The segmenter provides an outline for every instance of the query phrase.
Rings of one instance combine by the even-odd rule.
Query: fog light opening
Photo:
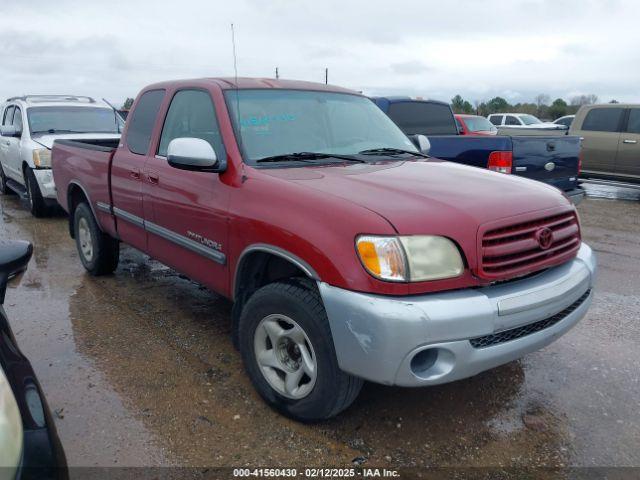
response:
[[[434,349],[426,349],[419,352],[412,358],[410,366],[413,373],[419,376],[424,376],[427,371],[433,367],[437,360],[438,356],[438,349],[432,348]]]

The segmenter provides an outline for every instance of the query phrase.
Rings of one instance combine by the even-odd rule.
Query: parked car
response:
[[[563,125],[567,127],[569,129],[575,117],[575,115],[567,115],[561,117],[557,119],[553,122],[554,124]]]
[[[476,115],[456,114],[455,119],[458,126],[459,135],[497,135],[498,131],[496,127],[484,117]]]
[[[542,183],[430,158],[420,152],[393,122],[367,98],[350,90],[321,84],[269,79],[205,79],[160,83],[145,88],[136,98],[121,141],[55,141],[51,157],[60,203],[69,214],[70,230],[85,269],[92,275],[108,274],[117,268],[120,242],[127,243],[234,301],[232,334],[253,385],[269,405],[298,420],[313,421],[334,416],[354,402],[364,379],[388,385],[427,386],[461,379],[510,361],[545,346],[574,326],[585,315],[592,297],[596,258],[582,241],[575,207],[556,189]],[[429,141],[421,135],[417,141],[426,151]]]
[[[32,253],[32,246],[27,242],[4,242],[0,243],[0,469],[2,478],[13,479],[66,479],[68,476],[65,457],[46,401],[39,383],[29,362],[19,349],[3,308],[7,284],[8,280],[25,269]]]
[[[563,126],[550,122],[543,122],[536,117],[530,114],[520,113],[496,113],[488,115],[488,119],[494,126],[505,128],[534,129],[542,129],[565,130],[567,129]]]
[[[9,98],[0,110],[2,125],[0,129],[0,193],[5,194],[14,191],[28,199],[31,212],[34,216],[39,217],[46,215],[50,207],[56,204],[56,193],[50,166],[50,151],[54,140],[61,138],[95,138],[118,139],[123,122],[108,105],[99,103],[89,97],[62,95],[31,95],[27,96]]]
[[[418,100],[407,97],[376,97],[371,99],[410,137],[420,134],[428,137],[431,146],[430,154],[438,158],[468,165],[484,168],[503,173],[512,174],[544,182],[561,190],[577,204],[584,198],[584,191],[578,184],[580,141],[578,137],[560,136],[537,136],[505,135],[474,137],[459,135],[452,110],[449,104],[432,100]]]
[[[640,104],[605,104],[583,106],[577,113],[570,130],[570,134],[579,136],[583,139],[582,144],[583,177],[635,184],[640,184]]]

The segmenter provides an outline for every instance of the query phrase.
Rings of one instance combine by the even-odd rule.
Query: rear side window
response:
[[[502,124],[503,115],[493,115],[489,119],[492,124],[498,126]]]
[[[629,115],[628,123],[626,131],[630,133],[635,133],[640,134],[640,108],[634,108],[630,110]]]
[[[595,108],[589,111],[583,123],[582,130],[589,131],[612,132],[618,132],[620,127],[622,116],[624,112],[624,108]]]
[[[521,125],[518,119],[514,116],[508,116],[507,115],[505,124],[508,125],[517,125],[515,126]]]
[[[2,125],[7,126],[12,124],[12,119],[15,106],[10,106],[6,108],[4,112]]]
[[[165,90],[152,90],[144,93],[137,104],[133,112],[132,118],[128,122],[129,124],[127,132],[127,145],[130,151],[137,154],[145,155],[148,150],[151,136],[159,108],[165,94]]]
[[[454,117],[449,106],[445,104],[434,103],[430,102],[402,102],[398,103],[392,103],[389,107],[388,115],[400,128],[407,135],[413,135],[417,134],[430,135],[455,135],[458,133]]]
[[[218,158],[224,158],[224,150],[213,103],[210,96],[207,92],[199,90],[182,90],[175,94],[168,111],[165,121],[158,150],[158,155],[166,157],[168,146],[172,139],[187,137],[198,138],[206,141],[212,146]]]

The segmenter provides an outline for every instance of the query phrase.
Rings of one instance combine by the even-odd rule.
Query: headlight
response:
[[[33,151],[33,161],[36,167],[51,167],[51,150],[45,148],[41,148],[43,149],[38,149]]]
[[[22,420],[19,409],[11,388],[1,368],[0,369],[0,469],[4,469],[8,467],[8,478],[13,478],[13,474],[19,465],[22,453],[23,437]]]
[[[451,240],[440,236],[412,236],[390,237],[363,235],[356,239],[357,252],[361,261],[368,272],[381,280],[401,282],[415,282],[451,278],[459,276],[463,273],[464,267],[463,260],[457,247]]]

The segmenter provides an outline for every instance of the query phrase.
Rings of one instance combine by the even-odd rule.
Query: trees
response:
[[[594,94],[589,94],[585,95],[580,95],[572,97],[571,102],[571,106],[579,106],[595,104],[598,100],[598,96]]]
[[[552,120],[559,118],[568,114],[568,106],[566,102],[561,98],[557,98],[553,102],[549,108],[548,112],[549,116]]]
[[[134,102],[134,99],[129,97],[128,97],[121,108],[123,110],[130,110]]]
[[[465,100],[458,94],[451,99],[451,106],[454,113],[464,113],[469,114],[474,113],[474,109],[470,102]]]
[[[487,107],[490,113],[504,112],[509,111],[510,104],[503,98],[498,96],[493,98],[487,102]]]

